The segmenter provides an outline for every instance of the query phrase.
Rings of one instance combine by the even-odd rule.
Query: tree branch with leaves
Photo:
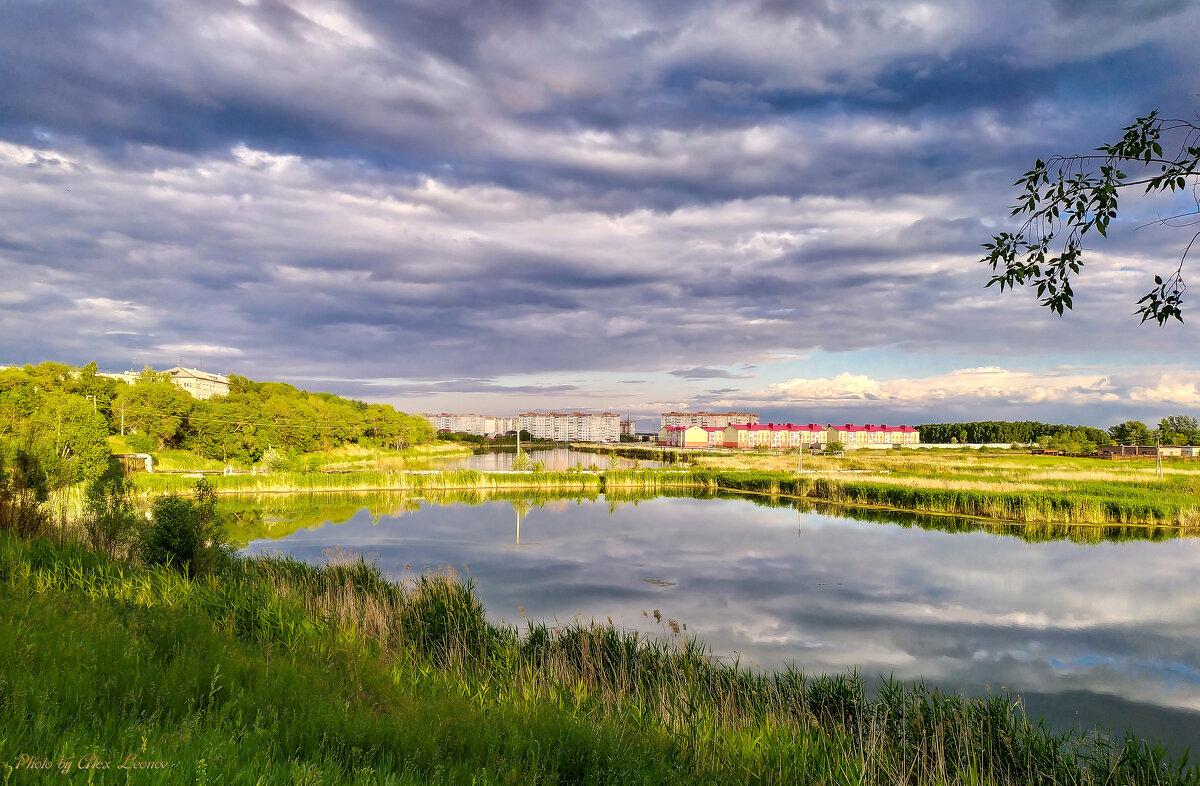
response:
[[[1090,232],[1106,238],[1111,222],[1117,217],[1119,200],[1125,189],[1143,187],[1141,192],[1190,192],[1192,208],[1148,223],[1172,227],[1191,227],[1200,224],[1200,183],[1196,182],[1200,165],[1200,125],[1191,121],[1159,118],[1157,110],[1127,126],[1120,141],[1099,147],[1095,154],[1055,156],[1044,162],[1040,159],[1013,184],[1022,190],[1010,216],[1026,216],[1018,232],[1003,232],[993,236],[981,261],[990,265],[993,274],[987,285],[999,284],[1001,291],[1022,286],[1035,286],[1041,304],[1060,316],[1073,305],[1072,277],[1083,268],[1084,239]],[[1197,231],[1186,244],[1172,273],[1154,276],[1154,287],[1138,300],[1134,314],[1163,325],[1172,318],[1182,322],[1185,259],[1200,235]]]

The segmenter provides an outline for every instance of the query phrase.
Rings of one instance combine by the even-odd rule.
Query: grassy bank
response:
[[[352,443],[329,449],[297,454],[293,460],[315,471],[324,469],[375,472],[428,468],[435,465],[438,459],[472,455],[472,448],[456,442],[434,442],[399,450],[367,447]],[[180,448],[150,450],[156,468],[162,471],[219,470],[228,465],[240,470],[251,470],[251,465],[236,461],[223,462],[218,459],[206,458],[193,451]],[[108,440],[110,451],[114,453],[140,453],[120,435],[109,435]]]
[[[1003,697],[964,700],[930,689],[889,684],[869,696],[855,675],[814,679],[798,673],[759,674],[714,662],[700,645],[672,634],[652,641],[608,626],[498,626],[487,622],[469,587],[446,575],[421,575],[393,585],[362,561],[319,567],[276,559],[237,560],[218,574],[191,581],[166,568],[151,569],[116,563],[76,547],[22,541],[0,532],[0,647],[11,655],[0,661],[0,781],[61,783],[60,772],[14,768],[19,761],[108,762],[112,770],[96,772],[98,782],[211,783],[780,783],[1197,784],[1200,774],[1142,743],[1052,733],[1023,719]],[[133,762],[166,764],[151,774],[116,769]]]

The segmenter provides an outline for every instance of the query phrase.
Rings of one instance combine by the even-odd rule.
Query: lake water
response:
[[[394,578],[446,565],[471,578],[491,618],[522,625],[521,608],[529,619],[568,621],[581,616],[665,636],[673,619],[724,657],[737,657],[743,665],[770,669],[791,663],[808,672],[842,672],[855,666],[869,680],[888,675],[975,695],[1007,690],[1021,695],[1030,715],[1047,718],[1060,727],[1100,724],[1120,733],[1127,727],[1179,749],[1200,740],[1200,539],[1083,544],[1066,541],[1029,543],[1010,535],[944,531],[757,505],[745,499],[658,498],[627,504],[600,499],[544,502],[491,501],[476,505],[411,501],[370,509],[343,504],[338,523],[298,530],[281,539],[253,541],[246,551],[271,550],[319,563],[335,545],[364,554]],[[319,500],[308,496],[309,516],[320,522]]]
[[[579,465],[586,469],[593,465],[598,469],[606,469],[610,468],[608,455],[562,448],[536,449],[527,451],[531,461],[542,461],[546,470],[561,471]],[[440,469],[509,470],[516,455],[515,447],[508,449],[494,449],[468,456],[450,458],[439,460],[437,465]],[[616,469],[628,469],[637,466],[644,468],[655,468],[660,466],[660,462],[647,460],[634,460],[618,456]]]

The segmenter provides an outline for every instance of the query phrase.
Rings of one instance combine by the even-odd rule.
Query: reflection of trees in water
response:
[[[345,523],[365,508],[376,525],[384,516],[397,517],[420,510],[423,504],[444,505],[480,505],[490,501],[508,501],[519,523],[534,507],[543,508],[550,502],[597,501],[601,493],[548,489],[528,490],[465,489],[430,492],[418,494],[390,492],[360,493],[334,492],[295,494],[232,495],[223,497],[218,504],[234,543],[243,545],[254,540],[283,538],[299,530]],[[1160,541],[1183,537],[1200,537],[1200,528],[1159,526],[1072,525],[1041,522],[1014,523],[882,509],[858,508],[777,495],[736,493],[706,488],[678,488],[670,489],[614,488],[604,495],[610,515],[626,505],[658,498],[716,499],[740,499],[761,507],[797,509],[799,533],[803,514],[810,513],[865,522],[896,525],[950,533],[984,533],[1014,537],[1033,543],[1065,540],[1083,544],[1131,541]]]

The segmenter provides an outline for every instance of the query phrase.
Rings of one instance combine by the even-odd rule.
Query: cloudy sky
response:
[[[178,363],[391,403],[407,411],[614,410],[649,423],[666,408],[753,409],[768,419],[898,423],[1010,417],[1105,425],[1200,410],[1194,319],[1161,331],[1130,314],[1155,273],[1173,269],[1190,232],[1144,224],[1187,207],[1186,201],[1128,199],[1108,241],[1095,245],[1076,287],[1076,311],[1060,319],[1039,308],[1032,293],[988,290],[979,245],[1008,225],[1013,180],[1039,156],[1086,151],[1115,138],[1132,118],[1158,107],[1164,116],[1194,118],[1200,106],[1200,4],[1191,0],[1016,0],[1012,2],[614,2],[322,0],[6,1],[0,9],[0,365],[55,360],[113,370]]]

